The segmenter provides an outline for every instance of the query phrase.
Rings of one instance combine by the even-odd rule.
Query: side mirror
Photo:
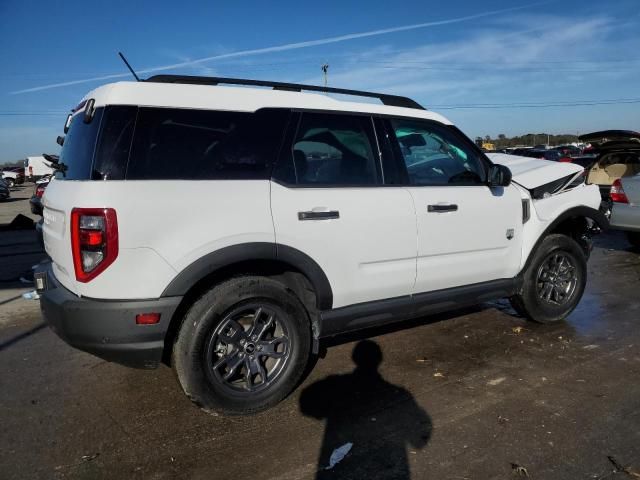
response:
[[[64,136],[57,136],[56,143],[61,146],[63,146],[65,138]]]
[[[488,175],[488,185],[491,187],[496,187],[501,186],[506,187],[511,183],[512,175],[511,171],[508,167],[501,165],[495,164],[490,167]]]

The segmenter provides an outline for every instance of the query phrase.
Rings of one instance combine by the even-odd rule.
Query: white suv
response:
[[[69,116],[56,177],[44,194],[44,243],[52,262],[35,275],[44,315],[53,329],[71,345],[109,360],[151,368],[164,361],[172,365],[186,394],[203,409],[246,414],[273,406],[296,387],[324,337],[508,296],[516,310],[535,322],[561,321],[577,306],[585,288],[591,229],[608,224],[599,210],[599,187],[585,184],[581,166],[505,155],[486,155],[446,119],[403,97],[292,84],[201,77],[157,76],[144,81],[108,84],[89,93]],[[378,98],[383,104],[349,102],[304,90]]]

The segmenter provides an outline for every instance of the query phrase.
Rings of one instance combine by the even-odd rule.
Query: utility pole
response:
[[[324,84],[325,89],[328,85],[328,73],[329,65],[328,63],[324,63],[321,67],[322,73],[323,71],[324,83]]]

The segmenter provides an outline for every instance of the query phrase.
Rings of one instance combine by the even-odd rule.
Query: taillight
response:
[[[566,163],[570,163],[572,162],[572,158],[568,157],[565,156],[558,159],[559,162]]]
[[[118,233],[117,218],[115,210],[110,208],[96,209],[74,208],[71,213],[71,240],[75,274],[78,281],[85,283],[93,279],[114,262],[118,254]]]
[[[46,187],[46,185],[38,185],[36,188],[35,192],[35,196],[39,198],[41,198],[43,195],[45,191]]]
[[[616,179],[612,185],[610,192],[610,197],[612,202],[619,203],[629,203],[626,194],[624,190],[620,179]]]

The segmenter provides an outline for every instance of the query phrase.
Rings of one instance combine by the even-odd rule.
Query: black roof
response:
[[[217,85],[221,84],[250,86],[269,87],[275,90],[293,91],[297,92],[308,91],[339,94],[373,98],[379,99],[384,105],[425,110],[426,109],[415,101],[407,97],[363,91],[321,86],[269,81],[244,79],[220,77],[190,76],[180,75],[155,75],[143,81],[147,82],[162,83],[197,84],[198,85]]]

